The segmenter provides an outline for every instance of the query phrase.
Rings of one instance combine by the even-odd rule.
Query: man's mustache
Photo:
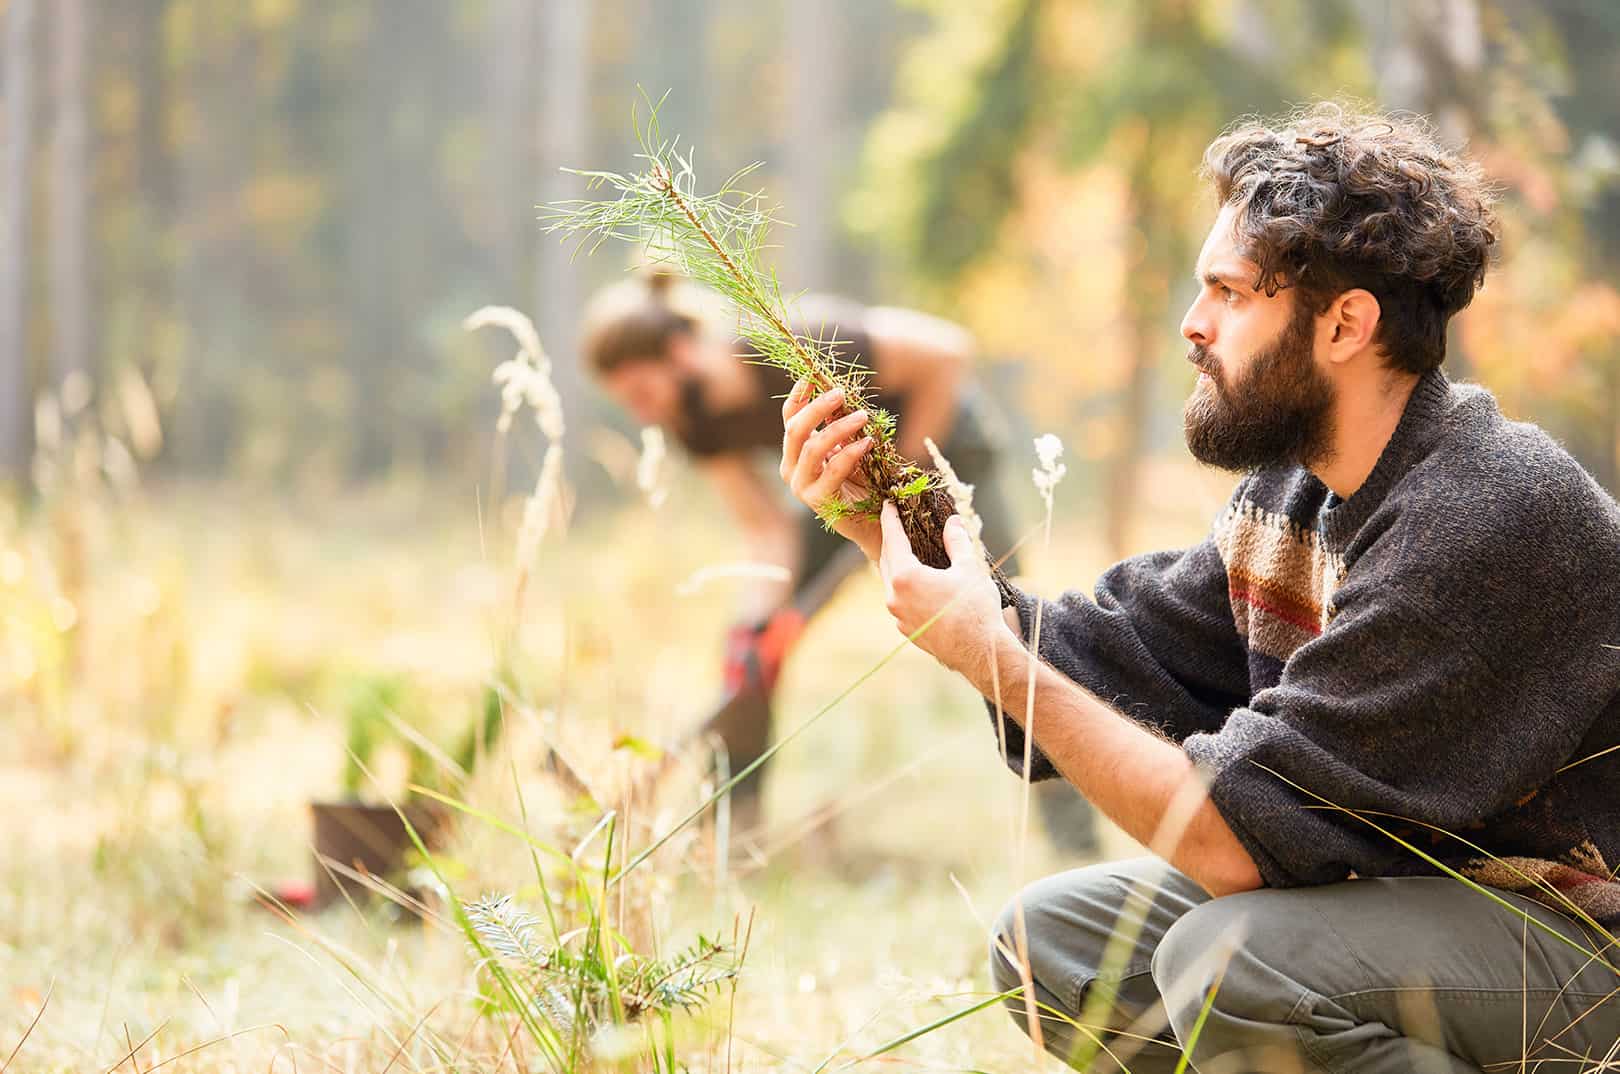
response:
[[[1209,374],[1212,378],[1217,376],[1220,365],[1219,360],[1205,347],[1201,345],[1196,345],[1185,355],[1188,361],[1203,373]]]

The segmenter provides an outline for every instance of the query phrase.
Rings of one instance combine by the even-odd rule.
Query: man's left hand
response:
[[[959,516],[952,516],[944,527],[943,542],[950,559],[950,567],[936,570],[921,563],[913,552],[894,503],[886,500],[882,508],[882,546],[878,564],[885,588],[886,605],[901,633],[909,637],[927,624],[927,628],[913,642],[948,668],[963,674],[976,685],[988,678],[988,669],[1002,635],[1013,636],[1002,615],[999,595],[984,559],[975,546]]]

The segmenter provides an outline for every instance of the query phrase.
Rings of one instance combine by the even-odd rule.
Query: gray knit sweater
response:
[[[1300,466],[1258,470],[1242,480],[1205,541],[1191,549],[1132,557],[1106,572],[1093,600],[1074,592],[1046,604],[1039,647],[1045,661],[1130,717],[1161,730],[1206,771],[1213,801],[1272,887],[1317,884],[1358,876],[1414,875],[1438,872],[1402,840],[1476,880],[1569,908],[1564,898],[1602,922],[1620,921],[1620,748],[1620,696],[1620,508],[1565,452],[1536,427],[1505,420],[1487,392],[1432,373],[1421,379],[1392,438],[1363,487],[1343,501]],[[1022,764],[1023,732],[1007,724],[1009,765]],[[1029,641],[1036,599],[1023,595],[1017,606]],[[1035,779],[1056,774],[1037,750]]]

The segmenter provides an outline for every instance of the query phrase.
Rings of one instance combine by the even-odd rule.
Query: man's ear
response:
[[[1365,289],[1356,288],[1344,292],[1335,299],[1327,311],[1327,326],[1329,333],[1326,356],[1330,362],[1344,362],[1374,345],[1382,309],[1376,297]]]

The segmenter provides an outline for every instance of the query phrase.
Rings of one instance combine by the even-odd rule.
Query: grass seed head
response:
[[[1066,465],[1058,461],[1063,451],[1063,444],[1056,435],[1048,433],[1036,438],[1034,444],[1038,465],[1032,471],[1033,483],[1046,505],[1048,513],[1052,511],[1055,488],[1067,473]]]
[[[925,438],[925,445],[939,473],[942,486],[949,495],[957,513],[961,517],[974,546],[982,557],[985,553],[982,537],[983,523],[973,505],[973,485],[963,482],[958,476],[951,465],[931,438]]]

